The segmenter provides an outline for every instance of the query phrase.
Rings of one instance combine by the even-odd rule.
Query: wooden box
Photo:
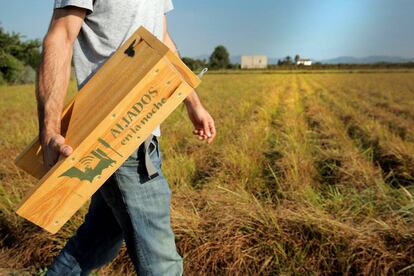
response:
[[[56,233],[97,190],[151,133],[200,83],[199,78],[190,71],[180,59],[142,26],[119,48],[77,94],[71,102],[66,106],[62,115],[62,132],[67,144],[73,147],[73,152],[68,158],[61,158],[55,166],[48,171],[43,164],[42,149],[37,138],[15,159],[16,165],[38,179],[39,183],[28,193],[16,211],[21,216],[52,233]]]

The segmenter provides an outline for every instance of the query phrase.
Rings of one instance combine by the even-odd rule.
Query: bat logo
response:
[[[78,168],[73,166],[66,171],[60,176],[66,176],[72,178],[76,178],[82,181],[85,180],[91,183],[95,177],[102,174],[102,171],[116,163],[116,161],[110,158],[104,151],[99,148],[92,151],[91,154],[81,159],[79,163],[84,164],[85,168],[84,171]],[[123,157],[123,156],[109,145],[106,141],[101,138],[97,139],[103,146],[112,150],[120,156]],[[90,165],[91,162],[95,160],[96,157],[99,161],[93,169]]]
[[[125,54],[130,57],[134,57],[135,55],[135,53],[134,46],[135,48],[136,38],[131,44],[124,52],[124,54]]]

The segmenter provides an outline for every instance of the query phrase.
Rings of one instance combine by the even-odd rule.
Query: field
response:
[[[402,72],[381,72],[349,73],[333,72],[301,74],[211,74],[206,76],[199,93],[205,105],[216,120],[218,135],[215,142],[209,146],[194,139],[185,109],[181,106],[162,126],[161,148],[163,155],[163,169],[173,191],[172,221],[180,253],[184,255],[186,275],[306,275],[361,274],[380,275],[391,274],[414,275],[414,71]],[[81,222],[87,206],[80,212],[54,237],[16,216],[13,210],[34,180],[16,168],[12,161],[21,149],[37,134],[37,123],[33,86],[2,86],[0,90],[0,274],[10,272],[41,274]],[[133,270],[123,249],[119,257],[110,265],[100,270],[99,275],[131,275]],[[71,94],[76,90],[72,83]]]

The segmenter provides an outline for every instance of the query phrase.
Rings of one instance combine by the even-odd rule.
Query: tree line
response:
[[[195,71],[199,71],[207,67],[212,70],[236,69],[240,69],[240,64],[232,64],[230,60],[230,55],[227,49],[222,45],[218,45],[214,50],[210,56],[208,60],[204,59],[195,59],[188,57],[183,57],[182,60],[191,70]]]
[[[41,59],[41,41],[37,39],[31,40],[24,40],[22,35],[18,33],[7,33],[0,25],[0,85],[5,83],[14,84],[18,84],[31,83],[35,81],[37,69]],[[311,66],[304,67],[295,65],[302,58],[298,54],[293,57],[287,56],[283,59],[278,60],[277,64],[272,64],[268,65],[268,69],[275,70],[279,69],[283,70],[287,69],[292,70],[299,69],[304,70],[333,69],[386,68],[414,68],[414,63],[395,64],[391,63],[363,64],[327,64],[315,63]],[[240,69],[240,64],[232,64],[230,60],[230,55],[228,50],[223,45],[219,45],[214,50],[208,59],[195,59],[188,57],[182,57],[183,62],[193,71],[200,71],[206,67],[212,70]]]
[[[298,61],[302,60],[301,55],[297,54],[294,56],[287,56],[283,59],[279,59],[276,64],[268,64],[267,69],[272,70],[333,70],[374,69],[407,69],[414,68],[414,62],[402,63],[391,63],[381,62],[370,64],[326,64],[319,62],[313,62],[311,66],[298,65]],[[184,62],[192,71],[199,71],[204,68],[207,67],[212,70],[235,69],[240,69],[240,64],[231,64],[229,53],[225,47],[221,45],[216,47],[210,56],[208,61],[206,60],[194,59],[187,57],[182,58]]]
[[[301,58],[299,54],[296,54],[293,60],[291,56],[287,56],[283,59],[279,59],[277,63],[278,66],[288,65],[293,65],[297,64],[298,61],[302,59]]]

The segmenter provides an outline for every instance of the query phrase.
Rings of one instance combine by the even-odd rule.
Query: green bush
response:
[[[18,83],[25,84],[34,83],[36,79],[36,71],[30,66],[26,65],[23,70],[22,73],[19,78]]]
[[[24,64],[12,55],[0,51],[0,71],[3,75],[4,79],[9,83],[16,84],[21,80],[22,76],[24,73]]]
[[[6,83],[6,82],[3,77],[3,75],[0,71],[0,85],[5,85]]]
[[[207,62],[204,60],[194,59],[187,57],[183,57],[182,60],[192,71],[197,72],[195,71],[200,71],[206,67],[208,67]]]
[[[12,84],[31,83],[35,81],[36,74],[33,68],[37,68],[41,59],[40,47],[42,43],[38,40],[23,40],[23,36],[18,33],[8,33],[0,26],[0,84],[8,83]]]

